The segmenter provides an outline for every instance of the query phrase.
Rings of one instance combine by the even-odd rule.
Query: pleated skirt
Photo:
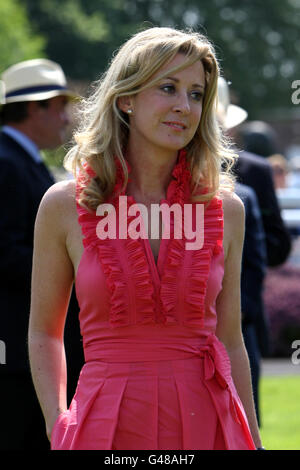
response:
[[[222,450],[227,449],[248,450],[253,448],[253,443],[243,424],[232,417],[232,407],[229,390],[223,390],[224,403],[221,412],[216,408],[213,393],[214,387],[219,395],[219,385],[214,377],[208,389],[204,375],[204,358],[193,357],[188,359],[122,363],[111,363],[100,361],[90,361],[85,364],[81,372],[76,392],[69,409],[58,416],[53,429],[51,439],[51,450]]]

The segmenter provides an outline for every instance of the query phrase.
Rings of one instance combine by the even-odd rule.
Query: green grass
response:
[[[264,447],[270,450],[300,450],[300,376],[282,376],[274,377],[272,376],[262,377],[260,385],[260,391],[261,415],[262,425],[260,431]]]

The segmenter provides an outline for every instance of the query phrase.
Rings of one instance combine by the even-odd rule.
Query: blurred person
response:
[[[275,189],[279,189],[286,188],[288,183],[289,168],[288,163],[286,159],[283,155],[279,154],[273,154],[268,157],[268,160],[272,168],[272,171]]]
[[[250,121],[252,122],[247,122],[241,125],[239,129],[239,134],[241,139],[241,143],[242,149],[253,154],[256,154],[267,158],[268,157],[277,152],[277,137],[275,132],[273,128],[267,123],[263,121]]]
[[[49,445],[45,435],[43,419],[32,382],[28,360],[27,337],[29,315],[34,225],[38,207],[43,195],[55,181],[43,161],[40,153],[40,149],[53,149],[64,143],[69,122],[66,105],[75,95],[68,89],[64,72],[58,64],[46,59],[34,59],[13,65],[3,72],[0,83],[2,92],[0,114],[2,128],[0,134],[0,311],[0,337],[6,348],[6,363],[0,365],[0,450],[48,449]],[[67,344],[71,347],[74,361],[70,366],[70,385],[76,368],[75,361],[79,361],[81,344],[75,346],[76,340],[80,340],[79,329],[76,325],[78,310],[76,297],[73,293],[71,300],[68,318],[74,338],[68,337]]]
[[[261,212],[263,224],[266,236],[266,242],[268,266],[272,267],[279,266],[287,260],[291,250],[291,239],[287,229],[282,218],[274,185],[271,165],[264,157],[244,150],[237,150],[239,156],[234,167],[234,172],[239,182],[244,184],[253,188],[256,194]],[[248,117],[247,111],[238,106],[234,105],[230,103],[229,87],[225,79],[220,76],[219,85],[219,115],[227,134],[232,139],[233,143],[239,142],[239,130],[241,125]]]
[[[283,209],[287,209],[286,217],[293,220],[293,224],[289,228],[289,232],[293,240],[294,249],[300,234],[300,226],[298,212],[300,208],[300,157],[295,156],[287,160],[282,154],[275,154],[268,158],[272,167],[275,187],[278,189],[279,197],[287,198],[287,202],[283,204]],[[290,207],[291,202],[293,207]]]
[[[288,177],[288,187],[300,189],[300,154],[289,159],[289,165],[290,171]]]
[[[251,188],[255,193],[255,198],[249,194],[247,200],[244,198],[246,213],[250,213],[246,227],[250,234],[245,233],[245,240],[250,240],[244,248],[244,256],[241,279],[241,291],[242,299],[247,299],[242,304],[242,308],[247,308],[246,320],[242,321],[243,334],[250,362],[255,403],[258,421],[261,425],[259,394],[260,366],[260,356],[268,356],[270,352],[269,329],[263,301],[263,289],[266,266],[276,266],[284,262],[290,252],[291,241],[290,236],[282,220],[273,181],[271,165],[262,157],[248,152],[237,150],[238,156],[234,169],[238,182],[245,185],[243,195],[247,192],[246,187]],[[238,106],[231,104],[228,84],[224,78],[220,77],[218,81],[219,96],[218,107],[218,117],[222,127],[235,145],[235,138],[238,128],[247,118],[247,111]],[[258,203],[260,216],[255,208],[256,203]],[[261,234],[260,225],[262,225],[264,238]],[[251,207],[255,214],[251,216]],[[250,256],[253,249],[253,258]],[[251,247],[250,251],[247,246]]]
[[[242,329],[246,347],[249,357],[250,362],[253,391],[258,422],[261,426],[261,419],[259,393],[259,380],[261,372],[261,355],[258,338],[256,330],[256,324],[261,324],[260,317],[264,311],[263,302],[263,290],[267,264],[267,256],[265,240],[265,234],[262,222],[261,214],[255,192],[251,187],[238,183],[237,182],[235,191],[244,203],[245,209],[245,233],[242,260],[241,279],[241,297],[242,319]]]
[[[67,157],[67,163],[73,167],[75,180],[56,184],[44,196],[36,222],[32,298],[29,331],[29,350],[33,378],[44,415],[53,450],[102,449],[126,450],[181,449],[253,449],[261,447],[252,394],[249,363],[241,331],[240,300],[240,270],[244,225],[244,210],[242,202],[233,192],[232,179],[228,171],[221,172],[221,161],[234,159],[231,151],[223,144],[216,119],[216,99],[219,68],[212,45],[203,35],[167,28],[150,28],[133,36],[118,51],[96,89],[83,108],[81,127],[75,135],[75,144]],[[65,398],[67,378],[64,356],[63,332],[68,295],[75,276],[86,362],[82,370],[74,398],[69,408]],[[159,221],[148,210],[160,202],[182,209],[188,204],[192,212],[175,217],[167,227],[171,235],[164,238]],[[194,220],[195,210],[203,209],[203,244],[188,250],[182,228]],[[132,235],[132,211],[137,204],[147,210],[139,221],[141,236]],[[116,212],[118,218],[112,218],[112,232],[101,235],[101,225]],[[123,225],[130,221],[129,234]]]

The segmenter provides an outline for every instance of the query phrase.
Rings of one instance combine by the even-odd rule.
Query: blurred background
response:
[[[300,108],[292,106],[291,97],[293,91],[291,87],[293,80],[300,80],[300,63],[299,59],[300,41],[299,31],[300,17],[300,0],[267,0],[263,2],[259,0],[211,0],[207,1],[191,0],[13,0],[0,0],[0,61],[2,69],[18,61],[44,55],[61,64],[71,80],[87,83],[99,77],[105,69],[112,54],[131,34],[148,25],[159,26],[174,26],[180,28],[190,27],[206,34],[214,43],[225,77],[232,82],[233,99],[249,111],[249,120],[271,120],[280,130],[280,150],[284,150],[291,145],[299,145],[295,133],[295,120],[299,119]]]
[[[0,72],[16,62],[38,57],[46,57],[60,63],[67,76],[70,86],[83,96],[88,93],[91,83],[99,78],[105,70],[112,55],[125,40],[140,29],[152,26],[172,26],[178,28],[191,28],[207,35],[214,44],[223,74],[230,83],[231,101],[247,110],[248,120],[238,143],[241,148],[246,147],[250,123],[252,133],[256,131],[259,150],[251,149],[268,159],[273,168],[274,182],[283,217],[290,231],[293,241],[293,248],[288,261],[279,267],[268,270],[265,286],[265,299],[271,338],[271,359],[285,360],[286,370],[298,381],[283,400],[291,401],[294,391],[300,384],[300,364],[292,364],[292,342],[300,338],[300,36],[300,0],[211,0],[207,1],[187,0],[0,0]],[[284,443],[268,433],[268,429],[276,427],[269,414],[274,408],[270,406],[278,388],[266,382],[262,384],[265,415],[263,419],[267,436],[273,448],[291,445],[300,449],[300,439],[298,430],[298,444]],[[58,179],[64,177],[62,162],[66,149],[62,148],[45,154],[46,163],[52,167]],[[293,416],[297,421],[295,428],[299,429],[300,413],[298,407],[288,411],[287,417],[278,416],[279,425]],[[296,434],[290,430],[284,434]]]
[[[0,66],[2,70],[19,61],[42,56],[47,57],[61,64],[71,84],[84,94],[92,81],[100,77],[105,70],[112,54],[130,35],[147,26],[174,26],[180,28],[191,28],[208,35],[215,46],[223,74],[231,84],[231,100],[248,111],[248,120],[261,120],[270,123],[278,135],[276,151],[290,158],[300,154],[300,107],[292,102],[300,102],[300,37],[299,33],[300,17],[300,0],[267,0],[263,2],[259,0],[212,0],[199,2],[199,0],[12,0],[0,0]]]

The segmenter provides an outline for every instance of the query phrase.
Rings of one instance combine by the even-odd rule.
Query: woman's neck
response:
[[[130,180],[127,187],[127,193],[135,197],[135,199],[141,201],[156,202],[161,199],[166,197],[166,192],[171,179],[171,174],[177,159],[177,152],[174,152],[174,155],[166,154],[151,154],[148,152],[141,152],[138,154],[129,150],[126,156],[131,168],[130,176]]]

